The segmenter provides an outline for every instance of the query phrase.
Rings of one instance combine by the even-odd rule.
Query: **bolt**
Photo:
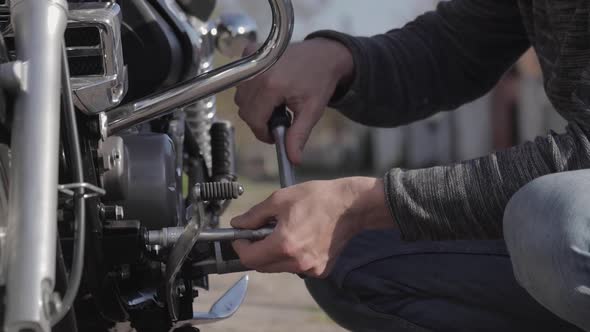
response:
[[[59,294],[55,292],[46,292],[43,300],[44,304],[44,308],[45,314],[48,317],[52,317],[61,310],[62,302]]]
[[[115,206],[115,220],[120,220],[124,219],[124,210],[122,206],[117,206],[119,205]]]
[[[176,287],[176,291],[178,296],[182,296],[183,294],[186,290],[186,288],[183,282],[179,282],[179,283]]]
[[[116,205],[101,205],[99,211],[100,215],[103,220],[113,220],[117,221],[125,219],[124,218],[124,210],[122,206]]]
[[[100,134],[102,141],[106,140],[106,139],[108,135],[108,119],[105,112],[101,112],[100,114],[99,112],[98,123],[98,133]]]
[[[121,270],[119,272],[119,276],[121,279],[122,280],[127,280],[129,279],[131,275],[130,268],[129,264],[124,264],[120,266]]]
[[[160,245],[155,245],[151,246],[151,248],[152,252],[156,255],[159,255],[162,248]]]

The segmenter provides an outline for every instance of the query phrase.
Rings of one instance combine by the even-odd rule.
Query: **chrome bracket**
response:
[[[84,199],[103,196],[107,193],[104,189],[89,183],[82,182],[80,183],[74,183],[58,185],[57,189],[61,193],[70,196],[80,196]],[[82,189],[82,193],[77,193],[78,189]]]
[[[178,321],[178,308],[176,305],[176,295],[175,288],[177,284],[176,278],[179,273],[191,250],[197,241],[201,232],[204,228],[206,216],[203,203],[198,200],[198,193],[194,196],[195,201],[193,205],[193,216],[191,220],[179,236],[170,253],[167,260],[165,274],[166,274],[165,285],[165,300],[167,304],[170,316],[173,321]]]
[[[16,60],[18,61],[8,62],[0,64],[0,86],[10,90],[17,91],[27,91],[27,81],[28,62]]]

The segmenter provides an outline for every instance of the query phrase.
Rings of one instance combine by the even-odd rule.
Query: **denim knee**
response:
[[[417,326],[399,317],[383,314],[375,311],[359,301],[355,294],[342,289],[338,287],[331,281],[308,278],[305,281],[306,287],[316,302],[333,321],[342,327],[348,330],[358,332],[375,332],[386,331],[409,332],[430,332],[430,330]]]
[[[590,316],[587,312],[590,308],[590,249],[590,169],[551,175],[537,179],[524,187],[514,195],[507,206],[504,216],[504,236],[511,258],[516,278],[519,282],[537,301],[562,318],[590,332]]]

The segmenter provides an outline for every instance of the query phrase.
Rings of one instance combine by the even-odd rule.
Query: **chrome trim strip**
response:
[[[116,107],[122,100],[127,90],[127,72],[123,62],[123,58],[121,38],[121,27],[122,17],[121,10],[118,4],[110,2],[104,3],[89,3],[71,4],[68,27],[95,27],[99,29],[101,43],[100,47],[68,47],[68,56],[84,56],[99,55],[103,56],[103,63],[104,73],[100,75],[79,76],[71,78],[75,104],[77,108],[88,114],[93,115]]]

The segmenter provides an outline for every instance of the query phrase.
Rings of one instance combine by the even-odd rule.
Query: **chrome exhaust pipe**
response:
[[[293,11],[291,0],[269,0],[273,17],[273,24],[269,36],[261,48],[251,55],[230,64],[200,75],[187,81],[174,86],[164,91],[109,111],[106,115],[106,132],[108,136],[142,123],[161,117],[180,107],[184,107],[197,101],[232,87],[243,81],[251,78],[267,70],[276,62],[286,49],[292,36],[294,20]]]

